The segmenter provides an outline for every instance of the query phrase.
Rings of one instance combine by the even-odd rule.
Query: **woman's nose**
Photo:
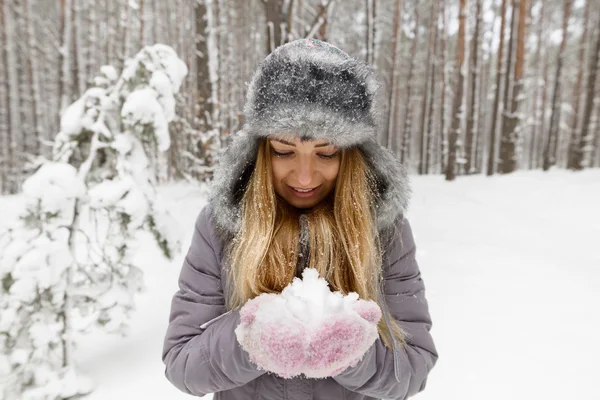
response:
[[[298,183],[305,187],[309,186],[312,180],[313,170],[312,162],[305,160],[300,160],[298,167]]]

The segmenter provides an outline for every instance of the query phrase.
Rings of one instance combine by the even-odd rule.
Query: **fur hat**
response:
[[[323,139],[341,148],[355,146],[359,147],[377,179],[380,198],[377,208],[377,224],[380,231],[390,227],[398,217],[406,211],[410,193],[408,181],[405,171],[391,151],[378,144],[377,137],[382,106],[379,94],[379,84],[371,68],[366,64],[352,57],[333,45],[314,39],[299,39],[276,48],[272,53],[265,58],[255,73],[248,89],[244,111],[246,120],[242,130],[236,135],[218,162],[209,197],[217,229],[232,236],[239,230],[241,215],[240,202],[250,176],[253,170],[260,141],[272,135],[293,137],[298,136],[303,140]]]

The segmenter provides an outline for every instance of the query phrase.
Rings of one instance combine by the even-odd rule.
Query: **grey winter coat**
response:
[[[180,288],[173,298],[170,322],[164,343],[163,360],[166,366],[166,376],[180,391],[199,396],[215,392],[214,400],[271,400],[278,399],[301,400],[330,400],[405,399],[424,389],[428,374],[436,362],[437,353],[429,331],[432,325],[425,296],[425,289],[415,257],[416,248],[410,226],[406,219],[398,219],[397,224],[400,231],[385,253],[384,284],[384,297],[392,317],[397,319],[409,335],[408,344],[396,354],[398,378],[395,373],[394,355],[379,338],[358,365],[333,378],[321,379],[284,379],[258,370],[237,342],[234,331],[239,323],[238,311],[227,313],[223,288],[227,287],[221,265],[223,244],[215,230],[211,217],[212,211],[209,204],[201,211],[196,223],[192,242],[184,262],[179,281]]]
[[[238,133],[220,158],[210,192],[209,203],[200,213],[195,224],[195,231],[179,277],[179,289],[173,297],[170,317],[162,354],[166,377],[183,392],[199,396],[215,392],[214,400],[336,400],[405,399],[424,389],[428,375],[436,363],[438,356],[430,331],[432,326],[424,284],[415,258],[416,249],[410,225],[405,217],[410,191],[406,173],[393,154],[376,142],[378,110],[382,107],[376,100],[378,85],[369,67],[351,58],[340,50],[324,42],[302,39],[279,47],[265,59],[251,82],[244,111],[247,118],[243,131]],[[298,134],[307,139],[322,138],[339,147],[358,146],[377,180],[377,227],[384,244],[382,275],[379,298],[386,323],[394,317],[408,335],[406,346],[394,342],[393,350],[388,349],[379,337],[357,365],[332,378],[322,379],[285,379],[258,370],[238,343],[234,331],[239,323],[239,312],[226,310],[225,300],[228,296],[223,248],[234,237],[240,226],[240,200],[254,166],[259,142],[270,134],[284,132]],[[306,226],[301,223],[300,239],[307,236]]]

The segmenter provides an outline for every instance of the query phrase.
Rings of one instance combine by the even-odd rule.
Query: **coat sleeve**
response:
[[[179,289],[173,296],[169,321],[162,352],[162,359],[166,367],[165,375],[172,384],[185,393],[200,396],[241,386],[257,378],[265,372],[257,369],[237,341],[234,331],[239,323],[239,311],[226,312],[221,280],[220,254],[215,251],[216,238],[210,218],[211,206],[206,206],[200,213],[197,219],[191,244],[183,263],[179,278]]]
[[[396,353],[399,379],[395,375],[393,351],[389,350],[379,338],[355,367],[346,370],[333,378],[349,390],[377,398],[404,400],[423,390],[429,373],[437,361],[438,355],[430,331],[432,323],[425,294],[425,288],[415,256],[416,248],[410,225],[406,219],[399,219],[396,228],[396,234],[384,258],[383,282],[384,288],[384,297],[391,314],[408,335],[405,345]]]

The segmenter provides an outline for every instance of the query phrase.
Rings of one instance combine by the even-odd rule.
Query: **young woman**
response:
[[[197,218],[194,235],[180,274],[179,290],[175,293],[162,355],[168,379],[180,390],[198,396],[215,392],[214,399],[405,399],[424,389],[427,377],[439,357],[430,333],[432,324],[418,264],[412,232],[405,215],[410,192],[406,174],[391,152],[376,141],[381,107],[378,84],[371,68],[328,43],[302,38],[278,48],[261,63],[249,87],[245,108],[246,123],[219,161],[208,202]],[[297,277],[301,277],[304,268],[315,268],[328,283],[331,290],[346,295],[354,291],[364,303],[375,304],[377,312],[364,317],[357,326],[376,329],[376,339],[366,351],[352,348],[352,340],[341,347],[334,347],[347,339],[343,334],[319,337],[319,331],[288,331],[286,340],[259,355],[257,350],[241,346],[236,331],[242,325],[247,328],[257,314],[256,299],[281,293]],[[315,342],[337,355],[335,369],[320,375],[309,368],[310,362],[328,366]],[[296,361],[294,374],[276,362],[292,354]],[[294,346],[293,335],[307,346]],[[274,319],[272,330],[285,324]],[[271,357],[274,363],[255,361]],[[367,337],[359,330],[354,337]]]

